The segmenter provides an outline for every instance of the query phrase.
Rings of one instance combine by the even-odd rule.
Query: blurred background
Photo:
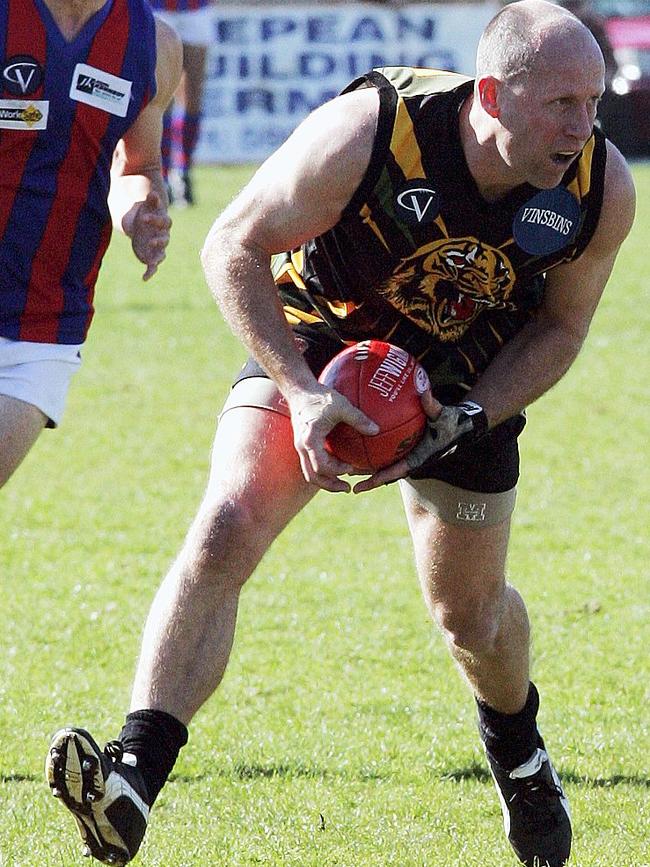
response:
[[[606,62],[607,74],[607,90],[600,107],[600,122],[610,139],[628,156],[650,156],[650,0],[562,0],[562,4],[588,25],[599,43]]]
[[[498,2],[403,2],[399,0],[356,3],[314,0],[307,4],[267,0],[245,3],[221,0],[207,9],[207,41],[199,128],[196,132],[195,152],[184,163],[256,163],[263,159],[283,141],[306,114],[370,68],[386,65],[408,65],[438,67],[472,75],[475,49],[482,28],[502,4]],[[601,45],[607,66],[607,91],[600,110],[600,125],[627,157],[650,156],[650,0],[561,0],[562,4],[587,23]]]

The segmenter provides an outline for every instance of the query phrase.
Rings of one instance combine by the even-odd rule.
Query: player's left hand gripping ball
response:
[[[428,419],[424,435],[418,444],[405,458],[410,470],[415,469],[426,461],[432,458],[441,459],[453,453],[461,442],[467,443],[477,440],[488,431],[488,422],[486,414],[480,405],[469,399],[458,404],[444,406],[436,419]]]

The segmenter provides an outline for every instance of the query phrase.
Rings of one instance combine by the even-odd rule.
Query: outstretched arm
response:
[[[165,256],[171,222],[167,213],[167,198],[161,174],[161,144],[163,116],[180,79],[182,68],[182,46],[174,31],[164,23],[156,20],[157,63],[156,68],[157,95],[144,109],[116,147],[111,172],[111,188],[108,201],[114,226],[130,238],[135,255],[147,267],[142,278],[147,281],[155,272]]]

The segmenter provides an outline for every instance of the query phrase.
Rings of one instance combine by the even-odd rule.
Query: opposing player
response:
[[[160,145],[163,113],[180,78],[181,49],[176,35],[163,22],[156,25],[146,0],[12,0],[0,10],[0,35],[4,49],[1,74],[0,157],[0,485],[12,475],[45,426],[54,427],[60,422],[70,378],[80,363],[80,352],[93,316],[93,292],[101,262],[111,237],[111,223],[130,237],[134,253],[145,266],[144,280],[151,278],[165,256],[170,224],[160,169]]]
[[[425,600],[477,702],[479,729],[504,812],[506,832],[521,863],[559,867],[569,858],[572,834],[568,803],[537,726],[539,695],[529,676],[529,621],[522,598],[505,579],[505,561],[519,468],[517,438],[524,425],[523,410],[559,380],[579,352],[617,253],[633,222],[634,188],[621,154],[593,127],[604,76],[603,56],[590,33],[572,14],[543,0],[523,0],[505,7],[488,26],[479,43],[476,80],[429,70],[386,68],[363,77],[304,122],[217,220],[202,252],[206,278],[227,320],[253,354],[225,405],[216,436],[207,493],[179,557],[163,583],[148,618],[128,717],[117,744],[103,754],[85,729],[64,729],[55,736],[47,762],[49,782],[91,836],[90,848],[100,859],[110,848],[125,862],[138,848],[150,809],[188,735],[185,727],[221,681],[231,651],[240,589],[279,532],[319,489],[348,492],[347,466],[327,453],[323,438],[340,420],[370,434],[374,425],[340,395],[318,383],[315,375],[343,343],[370,337],[385,338],[417,355],[432,380],[423,402],[429,418],[429,435],[409,458],[354,485],[361,493],[398,477]]]
[[[192,175],[193,158],[200,131],[203,105],[203,95],[207,56],[212,37],[211,14],[212,0],[150,0],[157,16],[172,25],[182,40],[183,48],[183,75],[171,105],[165,115],[162,144],[163,172],[171,202],[178,207],[192,206],[195,202]]]

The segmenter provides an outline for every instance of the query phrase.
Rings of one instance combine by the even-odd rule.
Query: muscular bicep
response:
[[[337,222],[362,180],[369,164],[375,136],[378,108],[378,94],[372,89],[344,95],[319,108],[302,123],[282,146],[262,165],[250,182],[216,222],[213,231],[227,231],[242,243],[255,246],[269,254],[289,249],[329,229]]]
[[[574,262],[560,266],[550,271],[547,276],[545,297],[541,313],[581,339],[585,336],[592,318],[609,278],[620,247],[630,230],[634,219],[635,205],[635,193],[630,173],[620,153],[608,143],[608,154],[603,201],[599,222],[593,237],[582,255]]]

